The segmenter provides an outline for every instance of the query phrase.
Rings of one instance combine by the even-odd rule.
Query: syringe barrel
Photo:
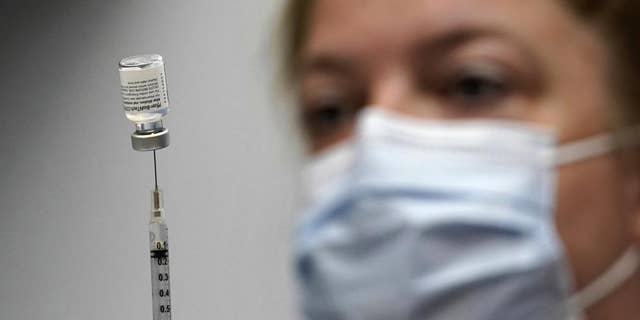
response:
[[[153,320],[171,320],[171,296],[170,283],[169,252],[168,229],[164,219],[159,219],[153,219],[149,226],[150,230],[151,277],[152,291],[152,302]]]
[[[151,217],[149,225],[150,241],[152,294],[153,316],[153,320],[171,320],[171,299],[170,282],[169,259],[169,241],[168,228],[165,219],[163,204],[163,194],[159,189],[155,188],[152,192]]]

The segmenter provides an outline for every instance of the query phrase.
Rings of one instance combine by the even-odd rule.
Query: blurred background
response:
[[[134,125],[125,118],[121,105],[117,62],[124,56],[154,52],[165,56],[171,111],[165,123],[172,135],[172,146],[158,153],[160,186],[164,189],[171,243],[172,305],[173,319],[295,319],[295,304],[290,275],[289,242],[294,219],[296,180],[300,148],[287,107],[275,92],[274,35],[281,0],[240,1],[236,0],[159,1],[81,0],[62,1],[4,0],[0,5],[0,109],[0,318],[4,320],[25,319],[151,319],[151,304],[148,231],[151,189],[153,185],[152,154],[132,151],[129,137]]]

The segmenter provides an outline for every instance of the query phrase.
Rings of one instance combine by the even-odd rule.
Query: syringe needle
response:
[[[157,151],[153,150],[154,164],[154,176],[155,186],[155,190],[158,190],[158,186],[157,171],[157,167],[156,152]]]

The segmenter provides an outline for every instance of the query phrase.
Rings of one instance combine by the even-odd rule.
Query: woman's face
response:
[[[498,0],[403,0],[401,4],[393,0],[318,0],[313,8],[308,36],[301,53],[300,98],[312,149],[317,152],[350,136],[358,110],[370,104],[425,119],[452,119],[485,118],[520,120],[553,128],[561,144],[611,130],[609,119],[614,107],[606,82],[607,53],[598,33],[573,15],[559,1],[549,0],[526,1]],[[637,209],[632,179],[621,172],[613,155],[603,157],[559,168],[557,203],[557,227],[567,249],[578,287],[586,285],[605,270],[629,245],[634,236],[633,221]]]

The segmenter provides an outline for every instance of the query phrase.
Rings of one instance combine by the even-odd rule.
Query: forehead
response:
[[[337,49],[344,51],[366,50],[370,52],[388,53],[394,50],[401,50],[417,40],[434,37],[455,29],[482,29],[506,33],[531,43],[538,41],[549,43],[557,41],[566,41],[575,35],[576,20],[559,0],[366,0],[317,0],[313,9],[307,44],[305,48],[307,53]]]

